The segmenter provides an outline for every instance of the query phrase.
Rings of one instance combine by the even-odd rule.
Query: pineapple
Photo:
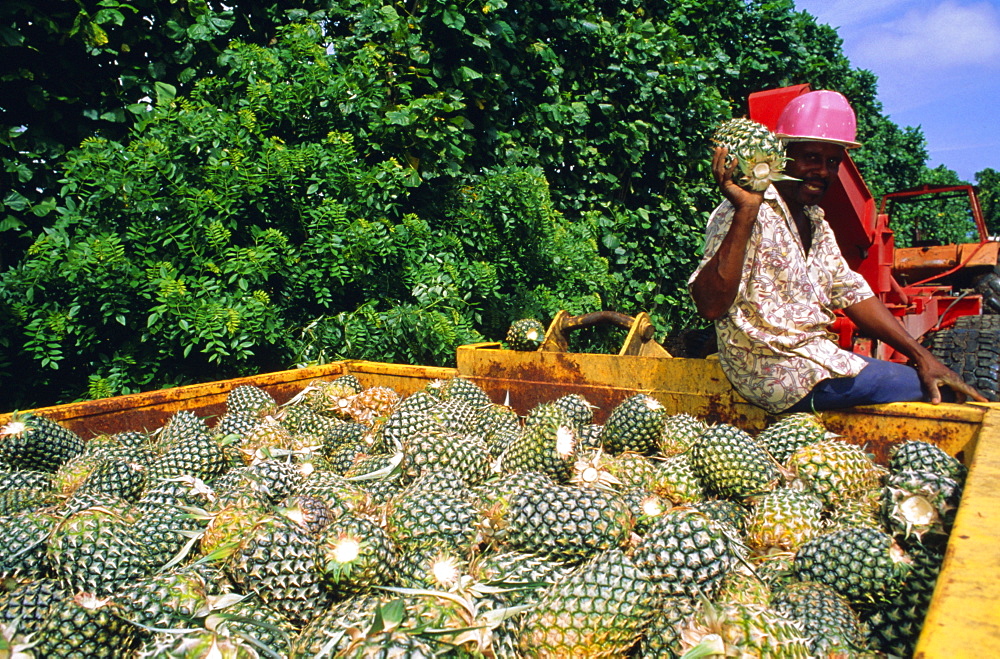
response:
[[[491,523],[509,549],[566,558],[586,558],[598,552],[624,546],[627,542],[635,522],[629,506],[621,496],[599,489],[556,485],[547,487],[525,488],[512,495],[506,507],[497,507],[492,513]]]
[[[505,339],[508,349],[520,351],[535,351],[540,347],[544,340],[546,332],[545,326],[535,318],[524,318],[514,321],[509,327]]]
[[[964,482],[967,470],[964,464],[934,444],[916,440],[911,440],[895,446],[889,451],[888,470],[893,473],[908,470],[925,471],[935,473],[954,480],[960,485]]]
[[[607,657],[624,656],[639,640],[654,614],[655,589],[647,576],[622,550],[612,549],[598,554],[566,576],[543,590],[537,603],[525,616],[519,632],[520,649],[525,657]]]
[[[202,576],[193,570],[181,568],[131,581],[119,590],[115,598],[121,608],[121,613],[125,618],[142,626],[158,628],[183,627],[196,617],[202,617],[207,613],[208,603],[208,586]]]
[[[522,433],[514,437],[499,459],[501,470],[506,473],[538,471],[544,473],[558,482],[566,482],[572,477],[577,457],[577,442],[575,426],[572,421],[562,409],[551,403],[535,406],[527,415]]]
[[[766,606],[770,604],[772,597],[772,591],[771,586],[754,572],[749,564],[737,563],[731,570],[724,575],[714,598],[714,602],[732,604],[744,604]]]
[[[901,591],[911,561],[890,535],[880,530],[864,527],[842,528],[802,543],[795,556],[792,571],[798,579],[816,581],[826,584],[848,599],[854,605],[885,603]]]
[[[54,602],[38,628],[34,638],[37,642],[33,649],[36,657],[84,657],[96,659],[108,658],[112,659],[129,655],[135,644],[135,637],[132,624],[122,619],[119,605],[112,601],[83,592]]]
[[[273,414],[277,411],[278,405],[272,395],[259,387],[252,385],[239,385],[230,390],[226,397],[226,407],[227,413],[248,413],[258,418]]]
[[[158,504],[150,507],[131,525],[135,535],[143,540],[151,566],[158,568],[169,562],[189,544],[191,534],[197,534],[203,529],[205,523],[179,506],[167,504]]]
[[[449,591],[457,588],[469,572],[469,562],[464,557],[467,552],[461,552],[447,546],[437,546],[428,544],[408,548],[403,547],[395,566],[394,585],[405,588]]]
[[[469,379],[461,377],[454,377],[440,382],[437,388],[437,396],[442,401],[461,400],[480,410],[493,404],[489,396],[481,386]]]
[[[414,478],[429,471],[443,469],[451,470],[460,481],[468,485],[476,485],[486,480],[490,473],[490,466],[487,446],[480,440],[470,435],[453,433],[439,427],[411,436],[407,441],[405,448],[408,458],[407,469]]]
[[[477,533],[478,514],[471,498],[462,494],[431,487],[420,487],[420,480],[391,498],[387,505],[385,526],[391,538],[402,548],[429,545],[452,548],[458,551],[468,550],[475,541]]]
[[[883,490],[882,503],[882,516],[887,528],[905,540],[913,538],[922,543],[946,541],[955,517],[962,489],[957,482],[946,476],[927,471],[903,470],[890,475]]]
[[[67,517],[53,531],[47,546],[47,554],[56,574],[75,592],[84,591],[98,597],[107,597],[129,582],[150,573],[151,567],[143,538],[139,537],[126,521],[107,509],[96,507],[82,510]]]
[[[304,494],[296,494],[290,496],[283,502],[279,512],[305,527],[311,536],[318,537],[324,530],[340,514],[331,510],[327,502],[320,498]]]
[[[0,537],[3,541],[0,545],[0,579],[31,579],[45,576],[51,568],[46,556],[46,545],[49,535],[60,520],[58,516],[43,510],[21,512],[11,515],[0,517]]]
[[[172,414],[160,428],[154,432],[150,439],[158,454],[165,452],[181,441],[187,441],[195,437],[210,436],[210,432],[204,420],[189,410],[179,410]]]
[[[708,491],[722,497],[744,497],[765,492],[774,488],[780,480],[780,472],[772,457],[757,445],[747,432],[728,424],[718,424],[705,430],[689,452],[690,459],[695,472]]]
[[[634,550],[633,557],[636,566],[647,573],[662,595],[695,597],[699,593],[711,598],[721,584],[722,578],[734,565],[736,557],[731,548],[723,526],[701,513],[689,508],[679,507],[668,511],[655,519]]]
[[[713,498],[708,498],[693,503],[688,506],[707,516],[713,520],[729,527],[740,533],[746,533],[748,511],[743,504],[733,500]]]
[[[16,631],[26,636],[34,635],[45,620],[49,609],[53,603],[64,599],[69,595],[58,580],[50,578],[41,578],[25,582],[0,595],[0,626],[5,627],[16,625]],[[1,651],[0,656],[4,656]]]
[[[567,413],[569,417],[579,428],[585,425],[592,423],[594,415],[595,406],[591,405],[581,394],[568,394],[558,398],[553,401],[554,405],[562,409]]]
[[[223,473],[229,466],[228,459],[221,446],[205,429],[172,440],[162,455],[151,465],[147,474],[148,481],[154,484],[165,479],[186,475],[208,480]]]
[[[439,404],[435,401],[434,405],[430,408],[414,405],[401,405],[390,413],[380,428],[378,438],[371,438],[373,443],[379,448],[383,448],[387,450],[401,450],[413,437],[421,434],[444,429],[436,418],[432,415],[431,410]],[[352,431],[350,440],[356,441],[364,439],[364,432]],[[341,446],[347,443],[348,437],[338,438],[335,445]],[[363,430],[365,426],[361,424],[351,424]],[[347,431],[341,431],[340,436],[348,435]]]
[[[776,659],[810,659],[810,654],[805,633],[798,621],[789,618],[766,606],[750,604],[703,602],[693,615],[683,620],[680,632],[679,650],[686,656],[756,657]]]
[[[695,503],[705,498],[704,488],[701,481],[696,474],[687,454],[682,453],[654,461],[655,469],[648,484],[649,489],[661,497],[676,505]]]
[[[619,404],[612,410],[605,422],[602,434],[605,449],[612,454],[628,451],[643,454],[648,454],[655,450],[662,435],[666,417],[665,408],[656,400],[647,394],[635,394]]]
[[[316,568],[330,588],[340,595],[348,595],[362,592],[374,586],[387,583],[394,570],[396,559],[396,548],[386,532],[372,521],[356,516],[342,516],[327,526],[316,544]]]
[[[195,628],[185,630],[180,633],[163,632],[156,635],[152,643],[143,650],[138,656],[144,659],[255,659],[262,656],[251,642],[238,635],[232,636],[212,630]]]
[[[238,637],[249,642],[251,647],[256,648],[264,647],[281,657],[288,656],[291,649],[291,642],[295,629],[281,614],[265,605],[259,598],[251,596],[215,609],[205,623],[207,628],[212,629],[229,638]]]
[[[772,182],[786,180],[797,180],[782,173],[786,162],[784,142],[763,125],[745,118],[734,118],[720,124],[713,133],[712,140],[714,146],[728,148],[727,165],[737,161],[737,167],[733,175],[734,180],[741,186],[751,190],[764,191]]]
[[[294,624],[303,624],[313,616],[316,609],[325,606],[330,594],[322,587],[320,576],[314,569],[316,543],[304,527],[284,516],[276,514],[263,517],[245,534],[228,567],[229,574],[244,591],[257,594],[263,602],[285,616]]]
[[[698,607],[695,600],[687,597],[660,597],[655,605],[655,611],[652,621],[644,633],[637,656],[642,659],[672,659],[680,656],[677,651],[680,647],[680,632],[685,621],[692,619],[698,612]]]
[[[823,502],[813,494],[788,488],[780,488],[753,499],[750,513],[746,522],[746,535],[748,547],[759,553],[768,553],[774,550],[781,550],[793,551],[805,542],[825,532],[823,517]]]
[[[658,448],[660,455],[665,457],[684,453],[695,443],[708,426],[702,421],[685,412],[666,417],[661,435],[658,442]]]
[[[351,629],[368,629],[377,609],[389,598],[384,594],[362,594],[339,601],[328,608],[319,610],[302,630],[294,639],[290,656],[297,658],[310,658],[343,656],[353,639],[347,632]],[[403,654],[402,656],[420,656]]]
[[[83,452],[84,442],[76,433],[45,417],[27,413],[13,413],[7,424],[0,428],[0,463],[8,465],[11,469],[34,470],[54,473],[62,465]]]
[[[137,500],[145,488],[146,480],[146,467],[139,463],[117,458],[107,458],[100,461],[79,486],[78,491],[112,494],[128,501],[133,501]]]
[[[473,403],[463,398],[450,398],[441,401],[434,407],[427,411],[431,418],[442,428],[448,431],[460,434],[466,434],[474,431],[478,423],[478,418],[481,412],[487,408],[491,403],[485,405]]]
[[[831,437],[817,416],[810,413],[792,413],[769,425],[755,437],[756,442],[780,463],[784,463],[793,452],[802,447]]]
[[[785,466],[832,510],[841,503],[856,498],[874,488],[880,487],[887,470],[880,466],[861,448],[838,439],[830,438],[811,443],[796,450],[787,459]]]
[[[371,426],[379,419],[388,416],[401,399],[400,395],[388,387],[374,386],[363,390],[352,398],[348,413],[355,422]]]
[[[288,402],[289,406],[309,410],[325,417],[333,417],[343,419],[350,419],[349,409],[353,398],[362,391],[362,386],[355,376],[349,374],[337,378],[332,381],[316,380],[311,381],[307,386]]]
[[[775,592],[771,600],[771,607],[777,612],[797,621],[805,632],[811,654],[818,657],[853,656],[870,652],[866,635],[867,630],[847,599],[825,584],[812,581],[805,581],[787,584]]]
[[[911,567],[906,576],[904,588],[888,601],[876,607],[864,608],[861,616],[868,629],[868,639],[873,648],[892,656],[907,657],[912,656],[931,601],[944,558],[943,552],[938,548],[915,545],[909,552]]]

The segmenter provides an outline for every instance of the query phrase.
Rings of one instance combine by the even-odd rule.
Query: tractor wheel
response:
[[[994,267],[994,270],[977,278],[974,284],[975,292],[981,295],[983,299],[983,313],[992,314],[1000,314],[1000,265]]]
[[[946,365],[957,373],[969,384],[977,389],[988,399],[995,402],[1000,401],[1000,316],[969,316],[961,318],[953,328],[938,331],[932,334],[927,344],[928,349]]]

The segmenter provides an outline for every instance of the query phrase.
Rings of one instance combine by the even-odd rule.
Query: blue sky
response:
[[[975,173],[989,167],[1000,171],[1000,0],[795,0],[796,6],[836,29],[843,40],[843,48],[853,67],[871,70],[878,78],[879,97],[886,115],[899,126],[920,126],[927,140],[930,166],[945,165],[967,181],[975,182]]]

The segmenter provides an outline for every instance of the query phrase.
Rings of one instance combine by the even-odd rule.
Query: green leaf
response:
[[[156,105],[162,107],[168,105],[175,99],[177,90],[175,86],[169,84],[161,81],[156,81],[154,84],[156,99]]]
[[[451,4],[444,9],[441,16],[443,24],[453,29],[460,30],[464,28],[466,21],[465,15],[458,9],[456,5]]]

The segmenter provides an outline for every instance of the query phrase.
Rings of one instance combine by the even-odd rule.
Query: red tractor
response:
[[[822,205],[844,256],[852,268],[864,276],[874,291],[913,336],[923,341],[938,357],[991,400],[1000,400],[1000,309],[1000,276],[997,265],[1000,242],[990,239],[973,186],[930,186],[888,194],[877,204],[849,155],[840,169],[839,179],[828,191]],[[927,244],[917,236],[911,247],[896,247],[888,216],[889,207],[929,198],[948,199],[958,196],[967,199],[979,241],[952,245]],[[749,96],[750,118],[774,130],[782,110],[791,99],[812,89],[807,84],[754,93]],[[860,334],[851,321],[841,314],[834,326],[841,346],[857,353],[894,361],[905,361],[905,356]]]

